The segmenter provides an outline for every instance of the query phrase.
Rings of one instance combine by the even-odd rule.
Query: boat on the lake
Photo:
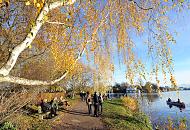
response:
[[[181,108],[185,108],[185,103],[183,102],[176,102],[170,101],[166,101],[167,105],[180,107]]]

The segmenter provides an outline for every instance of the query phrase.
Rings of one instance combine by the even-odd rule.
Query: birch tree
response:
[[[72,70],[84,53],[86,60],[90,63],[94,63],[100,71],[104,67],[110,68],[111,71],[114,71],[114,63],[113,61],[116,49],[120,58],[120,62],[126,65],[126,78],[132,82],[134,78],[138,76],[142,78],[146,77],[146,73],[143,61],[143,59],[138,58],[137,52],[135,50],[136,46],[133,38],[131,34],[139,36],[145,33],[148,34],[148,39],[145,45],[148,49],[147,54],[153,56],[153,71],[151,72],[157,76],[160,69],[165,77],[166,73],[170,73],[172,83],[175,84],[175,79],[173,75],[173,68],[172,57],[169,44],[171,43],[175,43],[173,36],[174,33],[167,28],[171,20],[168,13],[172,11],[178,12],[186,7],[188,3],[183,1],[153,0],[144,0],[140,1],[130,0],[107,0],[103,1],[99,0],[95,1],[87,0],[82,1],[74,0],[29,0],[27,1],[5,0],[0,2],[0,16],[1,50],[0,54],[1,58],[0,75],[0,82],[8,82],[26,85],[50,85],[58,82],[65,78],[68,73],[72,73]],[[51,57],[55,62],[55,68],[61,73],[60,77],[50,80],[27,79],[12,72],[16,69],[23,66],[24,64],[38,56],[42,56],[41,58]],[[62,58],[67,59],[67,67],[62,67]],[[155,80],[159,83],[159,78]]]

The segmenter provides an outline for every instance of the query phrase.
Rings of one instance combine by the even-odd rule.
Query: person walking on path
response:
[[[99,110],[100,114],[102,114],[103,106],[102,108],[103,98],[101,92],[98,97],[99,105],[98,109],[99,108],[98,112]]]
[[[98,109],[99,105],[98,96],[96,92],[95,92],[93,96],[93,100],[94,108],[94,116],[97,117],[98,117]]]
[[[92,98],[89,92],[87,92],[86,102],[88,107],[88,110],[89,116],[92,112]]]

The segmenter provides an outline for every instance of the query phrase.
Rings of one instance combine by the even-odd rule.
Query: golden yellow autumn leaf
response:
[[[37,2],[37,0],[33,0],[33,1],[34,6]]]
[[[30,5],[30,2],[28,1],[24,4],[26,5]]]
[[[32,45],[29,45],[28,48],[31,49],[32,47]]]
[[[44,16],[44,21],[47,21],[48,20],[48,16]]]
[[[69,0],[68,3],[70,4],[72,4],[76,1],[74,0]]]
[[[39,9],[40,5],[41,7],[40,3],[36,3],[38,4],[36,5]]]

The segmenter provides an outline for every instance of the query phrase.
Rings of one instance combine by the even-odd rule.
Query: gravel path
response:
[[[93,115],[88,115],[87,110],[88,112],[86,103],[81,101],[77,101],[77,102],[74,106],[67,110],[63,110],[63,113],[62,111],[57,119],[52,122],[53,124],[53,125],[52,129],[55,130],[106,130],[106,128],[102,122],[101,119],[101,117],[93,117]]]

